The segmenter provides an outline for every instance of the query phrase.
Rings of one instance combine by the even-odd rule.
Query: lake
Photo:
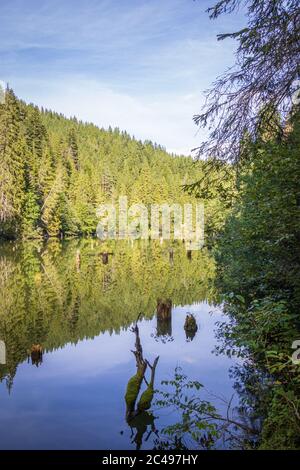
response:
[[[183,243],[127,241],[105,242],[93,239],[73,240],[66,241],[2,243],[0,247],[0,339],[1,343],[0,386],[0,448],[6,449],[152,449],[166,426],[176,422],[178,411],[153,405],[144,419],[129,421],[126,417],[125,393],[128,381],[136,373],[135,346],[135,334],[132,329],[138,319],[139,336],[144,356],[151,365],[159,355],[155,376],[155,389],[162,388],[161,381],[173,379],[176,367],[180,367],[190,380],[197,380],[204,385],[203,393],[221,413],[226,413],[227,405],[235,391],[228,370],[235,365],[233,360],[213,352],[217,342],[215,334],[216,325],[223,317],[214,286],[214,260],[207,250],[187,252]],[[198,329],[190,334],[184,330],[187,313],[194,314]],[[231,404],[238,404],[236,394]],[[223,441],[216,446],[227,447]]]

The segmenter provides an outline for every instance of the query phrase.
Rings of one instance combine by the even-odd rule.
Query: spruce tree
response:
[[[19,233],[21,215],[24,198],[24,165],[25,167],[24,156],[26,153],[26,145],[24,136],[22,131],[21,114],[19,103],[11,89],[7,88],[5,95],[5,102],[0,105],[0,234],[3,236],[15,236]]]

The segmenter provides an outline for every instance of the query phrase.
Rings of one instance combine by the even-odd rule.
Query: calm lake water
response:
[[[222,318],[222,311],[216,303],[213,284],[214,272],[214,261],[206,250],[187,253],[183,244],[128,242],[103,243],[97,240],[74,240],[65,242],[51,241],[44,243],[5,243],[0,246],[0,339],[2,347],[0,370],[0,448],[5,449],[133,449],[137,447],[151,449],[164,426],[176,422],[176,412],[152,407],[149,420],[131,424],[126,421],[126,406],[124,397],[128,380],[136,373],[136,362],[132,351],[135,346],[135,336],[131,329],[140,313],[139,330],[144,357],[151,363],[159,356],[155,379],[155,388],[159,388],[162,380],[173,379],[175,367],[180,366],[189,379],[201,381],[205,388],[203,392],[218,410],[225,413],[226,409],[223,399],[229,401],[234,391],[228,371],[234,362],[225,356],[214,354],[216,322]],[[193,313],[199,327],[194,337],[187,337],[183,326],[187,313]],[[157,313],[162,308],[165,312],[163,318]]]

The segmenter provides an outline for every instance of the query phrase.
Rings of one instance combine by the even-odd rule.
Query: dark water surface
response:
[[[233,384],[227,372],[234,363],[225,356],[217,356],[211,352],[217,344],[214,332],[216,322],[222,317],[221,309],[217,306],[213,287],[214,263],[209,253],[204,250],[188,254],[182,244],[117,242],[108,244],[95,240],[74,240],[66,242],[30,243],[19,244],[7,243],[0,245],[0,340],[7,351],[0,364],[0,448],[6,449],[113,449],[152,448],[163,427],[176,421],[176,411],[151,408],[152,420],[130,426],[125,419],[126,406],[124,398],[127,382],[137,372],[133,353],[135,338],[131,328],[141,311],[142,315],[138,324],[144,356],[151,362],[159,355],[154,388],[159,388],[162,380],[172,379],[178,365],[190,379],[200,381],[205,387],[204,391],[215,406],[224,413],[226,407],[222,399],[229,401],[233,393]],[[199,329],[193,338],[185,336],[184,323],[188,312],[194,314]],[[165,310],[163,318],[156,312],[161,309]]]

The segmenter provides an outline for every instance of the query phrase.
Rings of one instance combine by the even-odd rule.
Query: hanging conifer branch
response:
[[[241,143],[247,130],[251,138],[256,136],[263,109],[267,112],[271,109],[279,112],[283,121],[292,109],[292,97],[299,86],[298,80],[300,76],[300,9],[298,0],[248,0],[244,3],[240,0],[221,0],[208,10],[211,19],[217,18],[223,14],[232,12],[245,3],[248,9],[248,26],[236,32],[218,35],[218,41],[230,38],[238,41],[238,48],[236,54],[236,64],[213,83],[212,89],[206,92],[206,103],[201,113],[194,116],[195,123],[200,126],[209,130],[209,138],[197,148],[198,156],[207,156],[237,163],[241,154]],[[282,133],[281,122],[277,131]]]

